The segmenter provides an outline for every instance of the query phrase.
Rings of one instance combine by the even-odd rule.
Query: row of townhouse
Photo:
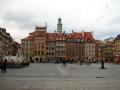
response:
[[[113,61],[114,57],[113,59],[113,50],[114,44],[113,46],[113,41],[104,41],[96,40],[96,51],[95,49],[96,54],[95,52],[97,61],[102,60],[100,59],[104,59],[105,62],[108,62]]]
[[[18,46],[17,48],[18,43],[14,41],[8,32],[7,33],[5,28],[0,28],[0,60],[5,58],[5,56],[15,56],[17,52],[18,48]]]
[[[47,30],[47,26],[41,27],[40,26],[36,26],[35,31],[31,33],[28,34],[30,35],[21,40],[22,56],[23,56],[25,60],[30,60],[36,62],[59,62],[63,60],[67,60],[69,62],[79,62],[81,60],[87,62],[94,62],[96,61],[95,54],[95,40],[92,32],[87,32],[81,31],[83,32],[77,32],[67,33],[63,32],[62,27],[62,23],[60,17],[58,20],[57,29],[58,30],[53,33],[48,33]]]
[[[113,54],[115,58],[115,62],[116,62],[120,63],[120,33],[119,36],[118,34],[116,38],[115,36],[114,43],[114,50],[113,48],[114,52],[113,50],[114,54]]]
[[[112,37],[109,38],[104,40],[105,41],[96,40],[96,51],[95,49],[96,53],[96,58],[100,60],[100,59],[104,59],[105,62],[116,62],[116,61],[120,62],[120,35],[118,35],[118,36],[114,38]]]

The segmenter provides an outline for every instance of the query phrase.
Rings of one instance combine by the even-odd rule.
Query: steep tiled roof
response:
[[[81,32],[75,32],[70,34],[58,33],[60,34],[54,33],[48,33],[45,31],[37,31],[30,33],[30,35],[23,39],[28,40],[33,40],[33,36],[46,37],[46,41],[56,41],[56,38],[63,38],[68,39],[66,38],[79,39],[83,39],[85,41],[93,41],[91,42],[95,41],[93,37],[91,32],[83,32],[79,33]]]
[[[73,38],[76,39],[81,39],[82,38],[82,34],[80,33],[75,32],[74,34],[73,32]]]
[[[24,38],[24,40],[31,40],[29,41],[33,40],[33,36],[26,36],[28,37]]]
[[[94,39],[91,33],[92,32],[84,32],[84,40],[87,41],[94,41]]]

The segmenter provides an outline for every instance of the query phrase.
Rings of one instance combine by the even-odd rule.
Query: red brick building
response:
[[[67,60],[69,62],[79,62],[81,60],[86,61],[91,60],[89,61],[94,62],[95,60],[95,42],[94,38],[92,34],[92,32],[87,32],[81,31],[83,32],[77,32],[67,33],[63,32],[62,27],[62,23],[60,17],[58,20],[57,29],[58,30],[53,33],[48,33],[47,31],[47,27],[36,27],[34,32],[30,33],[28,37],[23,39],[22,38],[22,43],[28,43],[28,41],[31,41],[31,45],[27,44],[26,45],[22,45],[22,53],[26,53],[24,51],[29,45],[32,49],[27,52],[24,57],[28,57],[28,61],[30,58],[30,56],[36,62],[43,62],[41,61],[48,62],[59,62],[63,60]],[[34,52],[30,55],[29,55],[30,52]]]
[[[84,50],[83,45],[83,38],[81,33],[77,33],[73,32],[72,34],[68,34],[66,40],[66,57],[67,61],[76,62],[80,60],[81,60],[84,55],[83,54]]]

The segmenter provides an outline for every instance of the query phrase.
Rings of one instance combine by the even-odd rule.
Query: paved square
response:
[[[31,64],[30,66],[25,68],[11,69],[7,69],[7,73],[1,73],[0,71],[0,90],[120,90],[120,65],[110,64],[105,64],[105,67],[108,69],[102,69],[104,70],[99,69],[100,65],[100,64],[83,65],[69,64],[65,67],[63,65],[59,64]]]

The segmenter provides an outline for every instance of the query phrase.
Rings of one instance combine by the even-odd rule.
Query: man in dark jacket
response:
[[[7,63],[7,59],[5,59],[2,64],[2,72],[6,73],[6,69]]]
[[[5,71],[3,69],[3,59],[1,59],[1,72]]]

